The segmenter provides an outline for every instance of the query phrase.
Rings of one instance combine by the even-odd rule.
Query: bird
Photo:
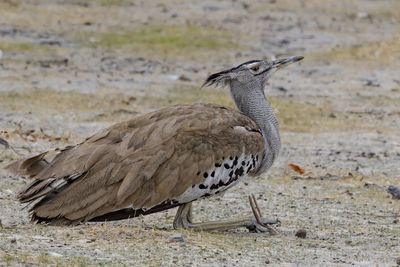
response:
[[[269,169],[278,156],[281,145],[278,121],[264,91],[267,81],[275,71],[295,62],[302,60],[302,55],[278,59],[264,59],[247,61],[235,67],[212,74],[206,80],[202,86],[228,86],[237,109],[207,103],[181,104],[160,109],[113,125],[96,133],[78,144],[55,150],[44,152],[29,158],[15,161],[6,168],[14,173],[31,180],[18,195],[19,202],[28,204],[32,222],[50,225],[75,225],[79,223],[120,220],[154,213],[178,207],[173,223],[173,228],[187,228],[207,230],[229,229],[240,227],[263,229],[263,223],[250,218],[231,219],[207,222],[193,222],[192,202],[223,193],[245,179],[261,175]]]

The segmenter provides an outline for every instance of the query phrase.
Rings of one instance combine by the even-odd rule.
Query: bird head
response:
[[[224,86],[229,84],[234,81],[244,84],[254,82],[264,85],[265,83],[271,76],[276,70],[280,69],[289,65],[292,63],[302,60],[305,57],[299,56],[294,56],[294,57],[272,60],[265,59],[261,60],[253,60],[240,64],[239,66],[210,75],[204,83],[203,86],[220,85]]]

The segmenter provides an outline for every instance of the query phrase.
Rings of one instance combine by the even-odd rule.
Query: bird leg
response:
[[[279,223],[279,220],[275,219],[270,219],[262,218],[260,210],[256,201],[253,195],[249,196],[249,200],[254,216],[244,217],[246,218],[228,219],[209,222],[194,223],[192,220],[192,203],[188,203],[184,204],[179,207],[174,220],[173,225],[175,229],[182,228],[194,229],[199,230],[209,231],[216,230],[227,230],[245,227],[253,232],[268,232],[272,235],[278,233],[269,225]]]
[[[257,222],[260,227],[265,227],[265,231],[266,230],[272,235],[278,234],[277,233],[277,231],[268,224],[269,223],[264,222],[261,214],[261,211],[256,200],[255,196],[252,193],[249,197],[249,200],[251,208],[253,212],[253,214]],[[254,230],[248,227],[247,227],[250,231],[254,231]],[[257,228],[255,230],[257,233]],[[278,220],[277,220],[278,222],[280,221]]]

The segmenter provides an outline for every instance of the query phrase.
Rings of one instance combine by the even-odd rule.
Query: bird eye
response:
[[[253,72],[257,72],[260,68],[260,66],[258,65],[254,66],[253,66],[250,68]]]

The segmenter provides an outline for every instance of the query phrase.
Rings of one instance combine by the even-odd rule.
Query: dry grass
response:
[[[0,10],[5,11],[16,11],[17,9],[20,5],[20,1],[16,0],[4,0],[0,2]]]
[[[35,43],[29,42],[1,41],[0,39],[0,50],[4,51],[3,52],[3,53],[12,52],[27,52],[44,53],[51,54],[55,49],[55,48],[48,45],[37,44]]]
[[[75,91],[59,91],[40,89],[31,89],[33,90],[21,91],[9,91],[0,93],[0,101],[2,109],[5,110],[17,112],[32,112],[42,114],[70,112],[74,113],[83,112],[98,112],[105,111],[112,112],[113,108],[117,108],[121,109],[129,107],[131,103],[135,98],[116,93],[98,92],[95,94],[83,93]]]
[[[135,1],[131,0],[98,0],[92,1],[94,0],[89,0],[88,3],[93,3],[93,2],[99,5],[107,7],[114,6],[124,6],[129,5],[135,3]]]
[[[263,6],[269,10],[286,11],[292,11],[303,10],[310,13],[325,13],[341,15],[355,16],[357,13],[364,12],[376,18],[393,18],[400,19],[400,14],[398,11],[400,8],[400,2],[396,0],[370,1],[344,0],[323,0],[325,1],[317,0],[298,1],[286,0],[281,0],[272,5],[264,3],[260,5]],[[385,5],[381,3],[385,1]]]
[[[363,64],[363,66],[370,65],[380,65],[384,66],[393,64],[398,66],[400,55],[400,37],[396,37],[391,39],[368,43],[350,46],[345,46],[337,48],[332,48],[328,50],[323,50],[309,55],[309,59],[321,59],[329,61],[335,61],[339,63],[347,62],[348,63],[358,64]]]
[[[286,131],[307,132],[329,132],[353,130],[356,124],[361,129],[366,129],[370,126],[362,119],[334,109],[333,105],[327,102],[320,102],[317,104],[303,100],[295,99],[288,97],[270,97],[271,104],[276,111],[282,130]],[[218,104],[226,106],[235,107],[227,90],[208,88],[191,87],[185,86],[183,87],[177,87],[170,89],[167,95],[159,97],[150,96],[142,98],[141,102],[153,108],[157,108],[161,106],[173,105],[177,104],[201,102]]]
[[[45,252],[40,253],[28,252],[14,252],[0,252],[0,261],[3,262],[9,266],[65,266],[106,266],[112,261],[96,260],[91,258],[80,256],[73,257],[55,256]],[[117,262],[113,262],[114,265]]]
[[[226,89],[202,88],[186,85],[171,88],[165,95],[155,96],[146,96],[134,97],[116,93],[104,92],[98,92],[94,94],[88,94],[72,91],[67,92],[41,89],[18,92],[6,92],[0,93],[0,103],[4,111],[31,112],[38,114],[55,114],[64,112],[75,113],[88,113],[95,117],[82,116],[79,120],[87,120],[108,121],[112,122],[129,119],[145,110],[154,109],[171,105],[200,102],[235,107]],[[356,124],[361,129],[369,129],[367,122],[355,115],[342,112],[334,109],[333,105],[327,102],[317,104],[303,100],[295,99],[288,97],[271,97],[271,102],[277,113],[283,131],[309,132],[327,132],[352,130]],[[382,101],[386,100],[368,99],[368,101]]]

